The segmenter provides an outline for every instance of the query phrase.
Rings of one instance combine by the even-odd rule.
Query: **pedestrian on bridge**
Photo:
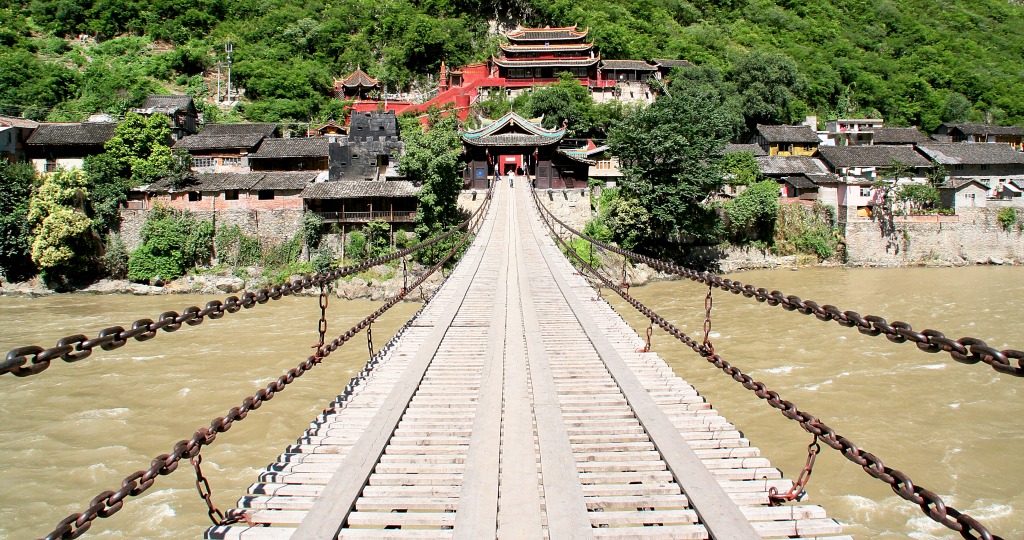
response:
[[[507,175],[510,188],[514,187],[514,183],[515,175],[514,169],[509,169],[508,171],[508,175]]]

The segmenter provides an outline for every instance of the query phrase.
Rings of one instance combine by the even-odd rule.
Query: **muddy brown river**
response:
[[[77,364],[56,363],[42,375],[23,379],[0,377],[0,538],[44,537],[65,515],[82,510],[100,491],[119,488],[120,480],[224,412],[310,355],[319,314],[316,298],[286,298],[110,352],[101,352]],[[925,354],[909,344],[900,344],[716,290],[712,336],[719,354],[859,445],[959,509],[970,513],[1004,538],[1024,538],[1024,420],[1024,379],[999,374],[986,366],[957,364],[945,353]],[[1024,348],[1024,318],[1018,305],[1024,297],[1024,267],[974,267],[947,269],[815,269],[745,272],[733,278],[840,307],[943,331],[950,337],[973,336],[997,348]],[[366,337],[359,336],[204,449],[204,467],[219,507],[230,508],[264,466],[293,441],[367,360]],[[186,296],[153,297],[67,295],[33,299],[0,297],[0,352],[25,344],[49,345],[70,332],[94,333],[103,327],[207,302],[214,297]],[[809,500],[822,506],[856,538],[957,538],[836,452],[825,447],[808,486]],[[790,478],[804,466],[809,434],[663,332],[655,331],[653,345],[657,351]],[[198,538],[208,524],[205,506],[196,494],[191,467],[185,464],[110,518],[98,520],[86,535],[104,538]],[[665,282],[632,289],[636,296],[690,334],[701,332],[705,289],[690,282]],[[343,331],[379,305],[373,302],[331,300],[331,331]],[[379,348],[420,306],[412,303],[398,305],[374,325],[374,341]],[[621,301],[612,301],[641,334],[648,324]]]

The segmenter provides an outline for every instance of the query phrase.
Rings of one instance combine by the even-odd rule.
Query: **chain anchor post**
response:
[[[769,502],[771,506],[778,506],[786,502],[801,501],[806,494],[806,486],[813,471],[813,467],[817,456],[821,449],[818,441],[818,437],[816,434],[810,445],[808,445],[808,458],[805,466],[791,488],[785,493],[779,494],[777,489],[773,487],[769,489]]]

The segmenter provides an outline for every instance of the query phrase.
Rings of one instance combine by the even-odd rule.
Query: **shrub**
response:
[[[128,274],[128,270],[129,256],[126,248],[119,234],[112,234],[107,237],[104,253],[101,258],[101,266],[104,273],[111,278],[116,279],[124,279]]]
[[[418,239],[414,232],[399,230],[394,233],[395,250],[402,250],[416,244]]]
[[[612,231],[601,217],[596,217],[587,222],[582,232],[586,235],[596,240],[607,243],[611,241],[613,236]]]
[[[724,205],[725,214],[728,220],[728,233],[731,240],[742,243],[759,240],[767,240],[773,237],[778,214],[778,185],[773,179],[752,184],[735,198]]]
[[[142,228],[142,246],[130,255],[128,263],[128,278],[134,281],[148,282],[158,278],[165,280],[175,279],[182,276],[191,268],[208,260],[212,253],[213,235],[213,226],[211,222],[197,219],[191,212],[172,210],[159,206],[152,210]]]
[[[336,258],[334,252],[327,246],[323,246],[317,250],[311,261],[314,271],[318,272],[325,272],[334,269],[337,264]]]
[[[1018,217],[1016,209],[1012,207],[1001,207],[998,213],[997,219],[1002,227],[1005,231],[1010,231],[1014,226],[1017,223]]]
[[[362,232],[354,231],[349,234],[349,238],[345,252],[350,259],[357,262],[363,260],[366,255],[366,248],[367,242],[366,237]]]
[[[313,212],[306,212],[303,217],[302,228],[302,236],[307,246],[311,250],[316,249],[320,244],[323,227],[323,219],[320,215]]]
[[[379,220],[369,222],[364,229],[366,235],[370,258],[376,258],[387,254],[391,252],[390,226],[386,221]]]

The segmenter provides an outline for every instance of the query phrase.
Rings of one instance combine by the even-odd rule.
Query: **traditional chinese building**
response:
[[[520,180],[525,176],[537,189],[563,189],[586,185],[589,165],[595,162],[584,157],[560,151],[557,147],[567,131],[565,126],[552,130],[544,129],[537,120],[528,120],[510,111],[502,117],[477,130],[463,132],[462,137],[468,162],[464,177],[466,189],[486,189],[494,177],[507,175],[511,170]]]
[[[500,78],[533,83],[553,79],[561,72],[569,72],[578,79],[584,80],[597,79],[597,68],[601,58],[593,52],[593,42],[587,42],[588,31],[579,31],[574,26],[559,28],[526,28],[507,33],[508,44],[501,44],[501,56],[492,57],[493,70]]]
[[[364,71],[358,68],[348,76],[342,79],[336,79],[334,86],[335,96],[340,99],[359,100],[363,100],[376,99],[371,94],[380,90],[380,84],[378,80],[368,75]]]

